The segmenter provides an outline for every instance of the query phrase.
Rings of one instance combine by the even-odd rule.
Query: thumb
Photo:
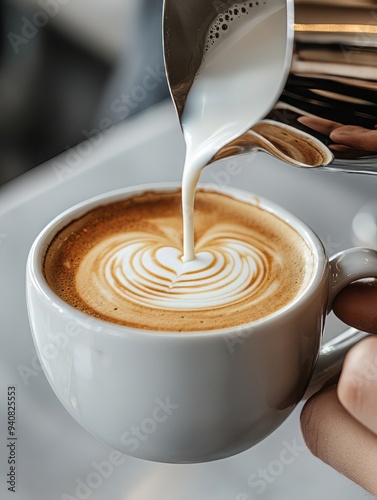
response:
[[[339,382],[338,387],[338,396],[340,401],[350,414],[371,431],[377,434],[377,337],[370,337],[360,342],[350,350],[346,357]]]
[[[350,414],[376,434],[377,431],[377,337],[371,337],[360,342],[350,350],[345,360],[338,386],[338,396],[340,401]],[[370,333],[377,333],[377,280],[367,280],[353,283],[341,292],[335,300],[333,306],[334,312],[341,320],[354,327]]]
[[[333,304],[333,311],[342,321],[356,328],[369,333],[373,333],[377,334],[377,280],[369,280],[356,282],[350,285],[341,292],[336,298]]]

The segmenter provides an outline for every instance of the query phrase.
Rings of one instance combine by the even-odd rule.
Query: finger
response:
[[[377,436],[352,417],[338,400],[335,386],[313,396],[305,405],[301,415],[301,427],[304,438],[311,452],[320,459],[334,468],[375,495],[377,494],[377,480],[376,476],[377,458]]]
[[[370,337],[360,342],[350,350],[346,357],[339,382],[338,387],[338,396],[341,403],[353,417],[377,435],[377,337]]]
[[[377,333],[377,280],[362,281],[364,282],[359,281],[352,284],[345,288],[336,298],[333,304],[333,311],[342,321],[358,329],[371,333]]]
[[[343,126],[333,130],[330,134],[330,139],[335,142],[366,151],[377,151],[377,130],[370,130],[362,127],[354,126]]]
[[[350,147],[342,144],[331,144],[328,146],[331,150],[341,152],[353,152],[354,150],[355,149]]]
[[[343,157],[347,159],[358,158],[362,156],[365,156],[366,152],[365,150],[358,149],[348,146],[344,146],[346,145],[332,143],[328,146],[332,151],[336,152],[338,156],[336,157],[340,158]]]
[[[299,122],[308,127],[316,131],[325,135],[330,135],[331,132],[339,127],[344,126],[340,123],[328,120],[322,118],[306,116],[302,116],[298,118]]]

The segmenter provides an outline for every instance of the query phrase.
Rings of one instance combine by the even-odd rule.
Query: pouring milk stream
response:
[[[253,240],[241,225],[220,221],[204,230],[194,245],[194,206],[195,192],[201,171],[218,151],[231,140],[240,136],[261,119],[273,105],[280,93],[286,58],[287,13],[285,0],[267,0],[263,2],[248,2],[237,4],[218,18],[209,30],[205,57],[188,95],[182,118],[182,125],[187,148],[182,187],[184,252],[182,257],[182,242],[171,222],[160,220],[157,232],[150,227],[127,231],[126,235],[105,237],[80,259],[80,270],[76,275],[82,297],[89,290],[86,302],[97,302],[92,297],[94,289],[98,291],[99,302],[113,304],[112,309],[121,312],[123,307],[116,302],[120,299],[154,309],[174,310],[211,309],[239,302],[256,293],[264,293],[268,265],[265,258],[267,252],[272,259],[274,252],[270,249],[266,250],[258,239]],[[95,276],[94,282],[88,287],[88,276]],[[251,113],[254,123],[250,123]]]
[[[183,262],[187,263],[196,259],[194,244],[194,207],[195,191],[202,170],[221,148],[244,133],[265,116],[276,100],[280,93],[286,57],[287,21],[287,11],[285,2],[267,0],[258,2],[243,2],[236,5],[216,19],[207,36],[206,53],[192,86],[189,92],[182,117],[182,126],[187,149],[184,168],[182,187],[182,203],[184,234],[184,242]],[[250,123],[250,115],[254,119]]]

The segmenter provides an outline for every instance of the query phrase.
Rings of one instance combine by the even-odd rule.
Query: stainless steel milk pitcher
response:
[[[377,173],[377,0],[285,0],[287,7],[287,41],[289,52],[280,97],[264,119],[255,125],[246,133],[220,150],[212,160],[258,151],[266,151],[295,166],[368,173]],[[164,0],[164,51],[168,81],[178,115],[182,116],[187,96],[202,61],[209,28],[219,14],[243,3],[230,0]],[[263,4],[272,0],[249,2],[263,8]]]

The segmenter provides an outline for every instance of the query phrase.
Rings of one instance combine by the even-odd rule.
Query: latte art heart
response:
[[[155,234],[133,233],[114,235],[102,241],[89,252],[81,263],[77,278],[78,285],[82,277],[84,288],[87,288],[87,276],[93,276],[93,281],[98,293],[114,303],[120,300],[127,300],[143,306],[152,308],[189,310],[222,307],[227,304],[237,302],[260,291],[269,273],[269,261],[273,254],[272,250],[260,241],[244,243],[246,239],[241,229],[237,232],[228,227],[219,225],[200,238],[196,247],[196,260],[183,264],[181,250],[171,245],[170,239]],[[271,287],[266,293],[272,293],[275,287]]]

